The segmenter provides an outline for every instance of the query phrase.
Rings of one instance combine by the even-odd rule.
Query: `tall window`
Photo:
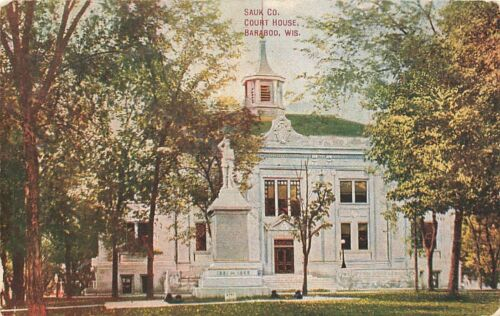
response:
[[[144,222],[142,223],[138,223],[138,239],[143,242],[146,243],[147,243],[148,235],[148,223],[144,223]]]
[[[206,224],[204,223],[196,223],[196,250],[199,251],[206,251]]]
[[[341,239],[343,239],[345,241],[342,247],[347,250],[351,249],[351,227],[350,223],[341,223]]]
[[[274,216],[284,214],[290,214],[296,216],[300,214],[300,180],[292,180],[281,179],[277,180],[264,180],[265,192],[265,216]]]
[[[352,182],[350,181],[340,181],[340,201],[343,203],[352,203],[353,199],[352,198]]]
[[[288,181],[286,180],[278,180],[278,215],[285,214],[289,213],[288,212]]]
[[[355,181],[355,193],[354,191],[355,197],[355,203],[366,203],[367,201],[367,182],[365,181]]]
[[[290,183],[290,205],[291,215],[294,216],[300,216],[300,182],[297,180],[291,180]]]
[[[364,250],[368,249],[368,227],[367,223],[358,223],[358,248],[362,250]]]
[[[270,86],[268,85],[261,85],[261,101],[267,102],[271,101]]]
[[[340,182],[340,203],[367,203],[367,181],[361,180],[351,181],[353,180],[345,180]]]
[[[275,180],[265,180],[265,215],[268,216],[275,216]]]

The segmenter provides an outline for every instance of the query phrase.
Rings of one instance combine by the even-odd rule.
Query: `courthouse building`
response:
[[[302,287],[302,252],[300,243],[293,238],[290,225],[283,220],[281,215],[299,212],[296,201],[307,193],[304,165],[307,161],[310,182],[323,181],[332,183],[336,200],[330,207],[329,218],[332,228],[322,231],[313,241],[309,262],[309,289],[330,289],[403,288],[412,286],[414,270],[410,239],[411,224],[401,216],[396,223],[389,223],[383,216],[390,203],[386,200],[387,187],[375,164],[367,160],[365,155],[369,145],[369,140],[361,135],[359,124],[332,117],[304,115],[285,115],[286,108],[283,99],[285,78],[274,72],[267,59],[265,41],[260,41],[260,64],[257,72],[243,79],[244,105],[253,112],[271,120],[266,126],[263,145],[259,153],[261,160],[255,167],[250,178],[251,189],[242,195],[248,204],[247,227],[229,227],[234,234],[228,238],[248,240],[248,246],[243,257],[248,269],[227,268],[230,277],[233,273],[241,278],[248,274],[259,279],[258,289],[279,290],[296,290]],[[155,224],[155,235],[154,286],[156,292],[202,293],[196,289],[209,285],[210,268],[214,263],[214,242],[207,235],[206,225],[193,215],[182,219],[181,227],[196,229],[196,237],[188,242],[175,242],[172,238],[172,218],[167,215],[158,215]],[[121,253],[119,267],[119,289],[122,294],[139,294],[146,291],[146,255]],[[434,258],[434,282],[439,287],[447,287],[451,243],[452,215],[438,216],[439,225]],[[92,260],[97,278],[89,292],[111,293],[111,255],[101,242],[98,256]],[[139,240],[146,234],[146,224],[130,216],[129,226],[133,236]],[[422,284],[427,274],[424,257],[421,255],[419,267]],[[346,267],[342,268],[342,247]],[[238,286],[245,288],[246,283],[238,281]],[[140,206],[130,205],[136,213]],[[226,275],[219,266],[218,275]]]

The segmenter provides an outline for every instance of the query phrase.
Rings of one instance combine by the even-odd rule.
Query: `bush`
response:
[[[303,297],[303,296],[300,290],[297,290],[295,293],[294,298],[297,299],[302,299]]]
[[[165,297],[164,301],[166,302],[170,302],[169,303],[173,301],[173,297],[171,293],[168,293]]]

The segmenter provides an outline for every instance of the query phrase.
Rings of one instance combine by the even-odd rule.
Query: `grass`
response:
[[[357,292],[337,292],[333,294],[321,294],[336,297],[351,297],[359,299],[351,300],[300,302],[302,301],[287,302],[278,300],[274,302],[252,302],[236,304],[186,306],[181,304],[165,308],[148,308],[107,311],[103,308],[79,309],[60,311],[51,311],[50,315],[130,315],[248,315],[378,315],[492,315],[500,305],[500,291],[494,291],[485,292],[471,291],[462,293],[459,298],[451,298],[444,292],[420,292],[387,290],[389,291]]]
[[[333,135],[353,137],[358,137],[363,136],[364,125],[359,123],[343,119],[330,115],[316,115],[294,114],[285,115],[291,122],[294,129],[299,133],[306,136],[315,135],[319,136],[326,135]],[[271,121],[267,120],[263,120],[255,127],[254,134],[261,134],[267,132],[271,127]]]

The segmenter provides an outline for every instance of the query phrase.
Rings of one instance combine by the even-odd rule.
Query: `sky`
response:
[[[291,113],[311,113],[314,103],[311,96],[305,90],[305,81],[301,79],[296,79],[297,75],[305,73],[312,74],[316,72],[314,62],[298,50],[305,45],[299,41],[310,37],[312,31],[302,26],[301,17],[307,16],[318,17],[325,13],[333,11],[331,0],[264,0],[264,19],[268,19],[268,25],[263,29],[276,30],[282,35],[278,37],[274,36],[266,37],[267,45],[267,55],[269,63],[273,71],[285,77],[285,91],[299,93],[306,92],[306,97],[298,104],[289,104],[290,100],[286,100],[286,112]],[[241,56],[236,74],[236,81],[228,85],[220,94],[232,96],[239,100],[243,100],[243,94],[242,77],[255,73],[258,67],[259,55],[259,38],[255,36],[244,36],[244,50]],[[261,28],[260,26],[250,27],[245,27],[245,19],[257,20],[261,19],[261,15],[255,16],[245,15],[245,9],[250,13],[261,8],[261,0],[220,0],[220,8],[224,19],[230,19],[234,31],[243,32],[247,29],[252,30]],[[351,100],[337,108],[333,109],[328,112],[343,118],[364,123],[370,121],[370,113],[362,108],[355,100]],[[298,27],[271,26],[272,19],[297,20]],[[283,33],[287,29],[294,29],[299,32],[299,36],[287,36]],[[275,11],[269,12],[280,15],[267,15],[269,9]]]

